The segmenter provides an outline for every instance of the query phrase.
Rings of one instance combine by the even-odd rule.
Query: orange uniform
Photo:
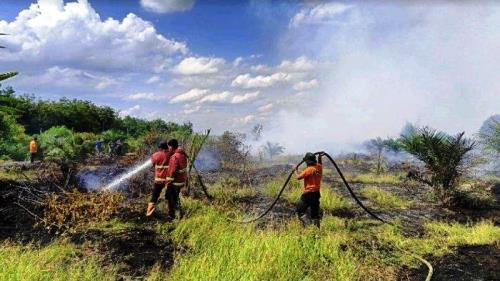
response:
[[[312,166],[308,166],[305,170],[300,173],[298,177],[299,180],[303,179],[304,181],[304,193],[320,191],[322,176],[322,165],[318,163]]]
[[[187,180],[187,158],[184,151],[179,147],[173,154],[170,158],[167,173],[167,181],[171,182],[175,186],[183,186]]]
[[[159,183],[160,182],[165,182],[167,177],[168,164],[171,156],[171,152],[169,151],[159,150],[152,155],[151,161],[153,165],[155,168],[155,182]]]
[[[29,145],[29,149],[30,153],[37,153],[37,150],[38,146],[36,141],[34,140],[32,140]]]

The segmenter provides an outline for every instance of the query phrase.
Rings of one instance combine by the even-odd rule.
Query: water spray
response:
[[[123,174],[116,179],[114,180],[106,186],[106,187],[102,190],[107,191],[115,189],[118,185],[125,181],[129,179],[136,174],[152,165],[150,159],[147,159],[146,161],[142,163],[135,166],[135,167],[131,168],[131,170]]]

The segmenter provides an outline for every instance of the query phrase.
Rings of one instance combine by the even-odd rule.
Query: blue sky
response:
[[[330,148],[339,152],[372,137],[397,135],[407,121],[427,125],[452,133],[464,130],[472,136],[487,117],[499,111],[500,73],[497,69],[500,62],[500,6],[494,2],[476,2],[426,1],[410,4],[406,1],[363,2],[359,1],[278,1],[128,0],[124,1],[86,0],[71,1],[53,0],[23,1],[3,0],[0,12],[0,31],[11,35],[1,37],[0,64],[2,70],[17,70],[21,74],[6,82],[20,93],[32,93],[42,98],[57,99],[63,97],[85,99],[117,108],[124,115],[131,115],[149,119],[159,118],[177,122],[192,121],[197,129],[211,128],[216,132],[231,130],[247,132],[256,124],[264,124],[264,140],[279,141],[290,151]]]

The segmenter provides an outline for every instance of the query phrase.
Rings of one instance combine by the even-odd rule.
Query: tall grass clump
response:
[[[341,250],[340,245],[349,238],[342,232],[329,232],[318,230],[314,228],[304,228],[294,221],[284,225],[280,228],[257,228],[253,225],[243,225],[227,221],[224,214],[214,208],[210,207],[198,210],[195,214],[180,223],[170,235],[172,239],[187,250],[178,256],[168,277],[169,280],[353,280],[357,279],[359,262],[353,253],[348,249]]]
[[[115,280],[116,272],[116,268],[110,267],[102,268],[97,257],[84,257],[82,253],[69,244],[62,242],[55,242],[54,244],[38,249],[31,245],[26,246],[12,245],[8,243],[3,243],[0,248],[0,280],[45,280],[49,281],[56,280],[66,281],[93,280]]]
[[[395,209],[393,208],[401,209],[405,209],[411,206],[412,202],[399,197],[392,193],[381,189],[376,187],[367,187],[362,189],[360,193],[362,197],[366,198],[376,205],[377,208],[384,209]]]

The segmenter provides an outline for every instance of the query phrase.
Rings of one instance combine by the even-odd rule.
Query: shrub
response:
[[[24,132],[24,127],[16,123],[15,119],[10,115],[0,111],[0,155],[3,158],[10,158],[14,160],[23,160],[26,156],[28,149],[28,138]]]
[[[420,180],[430,185],[434,188],[436,194],[442,203],[448,204],[463,172],[461,169],[463,166],[466,154],[475,147],[475,143],[464,137],[464,132],[460,133],[454,136],[451,136],[427,127],[423,127],[415,130],[412,134],[402,137],[401,141],[403,149],[423,162],[430,175],[430,180],[420,178]]]

